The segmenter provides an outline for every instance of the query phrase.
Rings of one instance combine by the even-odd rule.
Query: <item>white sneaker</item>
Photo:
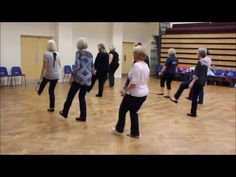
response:
[[[122,135],[122,133],[118,132],[115,127],[112,127],[112,133],[118,135]]]
[[[38,92],[40,86],[40,82],[37,82],[36,87],[36,92]]]

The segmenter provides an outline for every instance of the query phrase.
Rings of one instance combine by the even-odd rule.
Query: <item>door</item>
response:
[[[21,36],[21,65],[23,73],[25,73],[27,77],[27,80],[34,81],[34,80],[38,80],[40,76],[43,63],[43,55],[46,50],[47,45],[47,41],[53,38],[49,37],[43,37],[25,36]]]
[[[134,43],[130,42],[123,42],[123,46],[122,44],[123,49],[122,52],[123,50],[122,63],[122,74],[127,74],[130,70],[132,66],[133,62],[133,54],[132,54],[134,46]]]

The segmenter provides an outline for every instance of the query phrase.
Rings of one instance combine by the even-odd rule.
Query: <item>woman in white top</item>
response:
[[[138,138],[139,136],[139,129],[138,112],[142,105],[145,101],[149,92],[149,90],[147,84],[149,77],[150,70],[149,69],[148,65],[144,62],[146,55],[145,48],[142,46],[136,46],[133,50],[133,56],[135,63],[132,67],[130,73],[129,71],[128,77],[130,81],[126,91],[126,94],[122,93],[120,94],[125,95],[121,103],[119,111],[119,119],[116,125],[116,127],[113,127],[113,133],[118,134],[118,135],[122,134],[124,130],[126,113],[129,111],[130,112],[131,124],[131,132],[127,135],[131,137]]]
[[[41,95],[47,83],[50,82],[49,89],[49,99],[50,103],[48,111],[50,112],[54,112],[55,104],[55,95],[54,91],[57,83],[59,79],[59,68],[61,67],[60,63],[60,59],[59,54],[60,53],[56,52],[56,44],[54,40],[49,40],[47,45],[47,49],[48,51],[44,53],[43,64],[43,65],[40,78],[40,85],[38,90],[37,91],[38,95]]]

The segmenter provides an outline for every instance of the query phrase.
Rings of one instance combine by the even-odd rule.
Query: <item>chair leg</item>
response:
[[[25,82],[25,87],[26,85],[26,75],[24,76]]]
[[[15,85],[16,87],[16,77],[14,75],[14,79]]]

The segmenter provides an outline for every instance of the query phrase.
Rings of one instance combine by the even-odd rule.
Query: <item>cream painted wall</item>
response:
[[[120,60],[119,61],[120,65],[118,69],[116,70],[115,75],[116,78],[121,78],[122,74],[121,76],[122,60],[122,49],[123,33],[123,23],[113,23],[112,28],[112,35],[110,36],[112,36],[111,40],[112,38],[111,44],[113,44],[116,48],[116,50],[119,55]]]
[[[79,37],[86,37],[88,41],[88,49],[93,55],[95,60],[97,53],[97,43],[104,43],[108,51],[111,44],[115,45],[120,56],[122,58],[122,41],[135,42],[141,42],[147,47],[147,51],[150,57],[150,44],[153,39],[152,35],[157,35],[159,32],[159,23],[1,23],[1,57],[0,62],[2,66],[6,66],[9,70],[11,66],[17,65],[21,66],[21,60],[20,35],[52,36],[54,37],[58,44],[58,48],[61,56],[62,65],[67,64],[73,64],[76,50],[76,43]],[[121,72],[120,67],[116,73],[116,77],[121,77]]]
[[[9,70],[11,66],[21,66],[21,47],[20,42],[21,44],[20,36],[23,35],[47,36],[55,36],[55,24],[53,23],[2,23],[1,26],[1,64],[2,66],[6,66]]]
[[[93,54],[94,60],[96,56],[98,51],[97,49],[97,45],[102,42],[105,46],[107,51],[109,51],[109,47],[111,44],[111,39],[112,35],[111,33],[112,27],[112,23],[74,23],[73,26],[73,45],[74,53],[76,50],[76,45],[77,41],[80,37],[84,37],[87,39],[88,43],[88,50]]]
[[[153,37],[153,35],[158,35],[159,33],[159,23],[124,23],[123,34],[123,41],[126,42],[140,42],[145,46],[147,50],[147,54],[150,56],[151,45],[151,41],[154,40]]]

